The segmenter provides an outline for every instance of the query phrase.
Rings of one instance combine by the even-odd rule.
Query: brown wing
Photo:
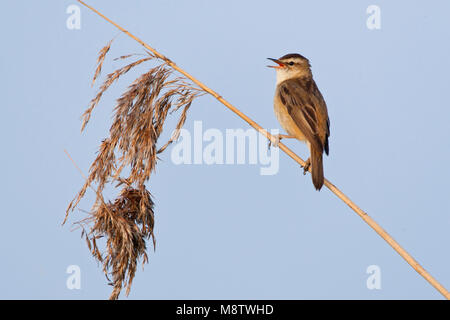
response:
[[[328,117],[326,104],[313,79],[291,79],[280,83],[278,92],[280,100],[286,107],[290,115],[298,127],[315,150],[325,151],[327,155],[329,151],[328,142],[328,138],[330,134]]]

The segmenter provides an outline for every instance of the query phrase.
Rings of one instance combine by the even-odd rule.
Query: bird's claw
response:
[[[276,148],[280,147],[279,146],[280,140],[281,142],[282,136],[279,134],[275,134],[277,135],[273,135],[273,139],[269,139],[268,148],[269,148],[269,150],[272,145]]]
[[[309,170],[311,163],[311,162],[309,157],[305,164],[303,168],[303,174],[306,175],[306,174]]]

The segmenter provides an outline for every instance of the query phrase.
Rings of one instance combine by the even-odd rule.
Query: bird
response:
[[[310,155],[304,167],[304,175],[311,168],[312,181],[315,189],[319,191],[324,184],[323,153],[329,154],[330,121],[328,116],[327,105],[313,78],[310,61],[303,56],[297,53],[291,53],[285,55],[278,59],[267,58],[277,64],[276,66],[267,66],[276,69],[276,88],[274,98],[274,111],[277,118],[283,129],[287,131],[287,135],[283,134],[274,135],[274,139],[270,143],[277,147],[280,140],[284,138],[294,138],[306,143],[310,151]]]

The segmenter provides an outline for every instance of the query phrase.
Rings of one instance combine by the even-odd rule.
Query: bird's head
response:
[[[309,60],[301,55],[296,53],[285,55],[278,59],[268,58],[270,60],[276,63],[278,66],[267,66],[273,68],[277,71],[277,83],[293,78],[311,77],[311,72]]]

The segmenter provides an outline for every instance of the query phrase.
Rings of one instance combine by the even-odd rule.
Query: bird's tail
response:
[[[311,148],[311,170],[312,180],[316,190],[320,190],[322,187],[324,183],[323,159],[323,155],[321,151],[314,149],[316,148]]]

